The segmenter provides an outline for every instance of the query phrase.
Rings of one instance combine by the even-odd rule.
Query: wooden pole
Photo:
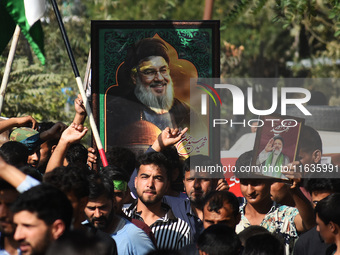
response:
[[[13,35],[11,46],[7,60],[5,69],[0,89],[0,114],[1,114],[4,101],[5,94],[11,69],[14,58],[15,53],[18,42],[20,35],[20,28],[17,24],[15,31]]]
[[[100,155],[103,166],[106,167],[108,164],[104,150],[102,145],[97,127],[91,109],[90,105],[86,96],[82,81],[80,77],[77,65],[72,51],[66,31],[56,2],[55,0],[51,0],[52,5],[58,22],[59,26],[67,51],[73,70],[78,87],[79,90],[83,100],[89,120],[91,129]]]
[[[203,20],[211,20],[212,16],[212,12],[213,8],[214,0],[205,0],[205,7],[204,11]]]

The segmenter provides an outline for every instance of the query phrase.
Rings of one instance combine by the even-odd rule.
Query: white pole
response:
[[[11,46],[6,64],[6,65],[0,89],[0,113],[1,115],[4,99],[6,90],[8,82],[8,80],[12,65],[14,58],[15,53],[18,42],[18,41],[20,34],[20,28],[17,24],[15,31],[13,35]]]
[[[88,89],[89,81],[91,66],[91,49],[90,47],[88,58],[85,74],[84,76],[83,87],[85,91]]]

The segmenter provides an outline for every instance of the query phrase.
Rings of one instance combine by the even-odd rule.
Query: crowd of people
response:
[[[86,117],[86,112],[80,95],[75,101],[75,117],[70,127],[62,123],[38,123],[32,116],[10,118],[0,121],[0,134],[8,134],[8,140],[0,148],[0,255],[34,254],[59,255],[133,255],[199,254],[212,255],[303,255],[340,254],[340,182],[336,175],[321,178],[311,175],[297,176],[295,169],[302,166],[316,167],[321,164],[322,142],[318,132],[309,126],[303,126],[299,138],[298,161],[288,162],[284,155],[270,153],[274,147],[282,148],[284,139],[272,139],[263,153],[267,156],[259,163],[273,166],[277,160],[288,166],[285,180],[236,171],[236,177],[240,180],[241,198],[228,191],[228,183],[223,175],[211,177],[208,172],[197,174],[195,165],[208,166],[221,164],[204,155],[193,155],[185,159],[180,158],[174,145],[180,141],[189,128],[173,128],[179,123],[186,124],[191,114],[190,108],[173,96],[168,57],[165,44],[157,39],[145,39],[138,43],[125,62],[132,82],[141,89],[133,91],[134,103],[144,103],[134,112],[127,110],[125,124],[141,119],[158,124],[162,131],[147,150],[138,155],[126,147],[108,147],[106,155],[109,166],[102,167],[93,148],[85,148],[80,142],[88,130],[83,124]],[[241,155],[236,162],[236,170],[251,164],[253,152],[249,151]],[[120,117],[114,116],[117,108],[109,107],[113,112],[106,112],[112,117],[108,121],[109,131],[113,130]],[[112,131],[108,140],[113,143],[119,136]],[[108,105],[115,104],[118,99],[120,105],[123,99],[113,97]],[[151,94],[151,100],[145,100],[145,94]],[[180,121],[172,117],[180,112]],[[163,109],[159,113],[153,109]]]
[[[109,166],[92,169],[93,163],[98,163],[93,148],[86,149],[80,142],[88,130],[82,125],[86,116],[80,95],[75,101],[76,116],[69,127],[62,123],[39,123],[29,116],[6,119],[0,122],[0,132],[11,130],[9,138],[0,148],[0,254],[46,254],[50,255],[89,254],[270,254],[339,254],[340,182],[338,178],[316,178],[312,175],[301,178],[289,173],[290,183],[267,177],[260,178],[249,173],[237,172],[243,197],[237,197],[228,190],[228,185],[222,174],[219,179],[203,175],[197,176],[193,167],[196,163],[210,165],[215,163],[208,156],[194,155],[182,161],[174,146],[182,137],[188,129],[165,128],[145,153],[137,157],[129,148],[113,147],[106,151]],[[300,161],[289,163],[292,169],[300,164],[321,164],[322,144],[318,131],[305,125],[301,131],[298,154]],[[251,164],[253,152],[249,151],[240,156],[236,163],[236,169]]]

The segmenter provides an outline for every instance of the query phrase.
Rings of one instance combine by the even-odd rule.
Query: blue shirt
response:
[[[124,225],[117,231],[111,234],[110,234],[117,244],[117,248],[118,254],[127,255],[142,255],[146,254],[155,249],[155,248],[152,242],[143,230],[137,227],[127,219],[120,217],[120,224]]]

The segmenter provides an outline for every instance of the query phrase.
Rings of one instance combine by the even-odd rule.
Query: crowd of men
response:
[[[39,124],[31,117],[11,118],[0,122],[0,130],[12,129],[10,140],[0,147],[0,254],[123,254],[317,254],[337,254],[339,241],[340,181],[336,178],[316,178],[312,175],[301,178],[287,174],[291,182],[281,182],[269,177],[256,177],[248,173],[238,172],[242,197],[237,197],[228,190],[228,186],[224,178],[212,178],[196,174],[192,164],[198,163],[209,165],[215,164],[208,156],[196,155],[181,161],[173,146],[179,141],[187,130],[165,128],[145,153],[136,158],[131,150],[121,147],[113,147],[107,151],[109,166],[98,168],[96,172],[88,165],[96,161],[96,157],[79,142],[88,130],[81,125],[85,116],[79,117],[84,111],[80,96],[75,100],[76,116],[73,124],[67,127],[59,122],[39,132],[34,129]],[[301,131],[298,154],[300,161],[290,163],[291,168],[303,164],[321,164],[322,143],[317,131],[305,125]],[[253,152],[249,151],[241,155],[236,162],[236,169],[251,164]]]
[[[289,181],[270,177],[237,172],[236,177],[240,180],[241,198],[228,191],[228,185],[223,175],[212,178],[208,173],[195,174],[195,164],[210,166],[219,163],[204,155],[193,155],[184,160],[180,158],[174,146],[189,129],[185,128],[180,130],[173,126],[162,128],[162,132],[148,149],[137,157],[130,149],[123,147],[111,147],[106,152],[109,166],[102,167],[96,157],[93,148],[85,148],[80,142],[88,130],[83,125],[86,114],[80,95],[75,101],[75,118],[70,126],[60,123],[39,123],[30,116],[12,118],[0,121],[0,133],[10,130],[9,140],[0,147],[0,254],[33,254],[61,255],[86,254],[110,255],[155,254],[184,254],[229,255],[254,254],[301,255],[340,254],[340,182],[336,175],[323,178],[311,175],[297,176],[293,169],[306,165],[310,167],[321,165],[322,142],[318,132],[309,126],[302,127],[297,150],[298,160],[284,164],[291,170],[285,173]],[[170,76],[169,67],[163,44],[156,40],[159,47],[151,56],[146,56],[144,50],[138,53],[147,59],[143,61],[133,59],[131,79],[141,87],[146,80],[148,88],[155,97],[166,94]],[[142,113],[151,120],[172,124],[171,112],[174,100],[163,112],[153,114],[166,114],[166,118],[148,115],[149,109],[142,109]],[[241,155],[236,162],[236,169],[251,165],[253,152],[249,151]],[[282,147],[283,139],[272,139],[267,147]],[[268,165],[281,156],[279,152],[263,161]],[[97,168],[93,170],[92,165],[97,163]],[[184,106],[177,100],[177,106]],[[147,44],[155,42],[147,40]],[[150,109],[157,108],[154,104]]]

